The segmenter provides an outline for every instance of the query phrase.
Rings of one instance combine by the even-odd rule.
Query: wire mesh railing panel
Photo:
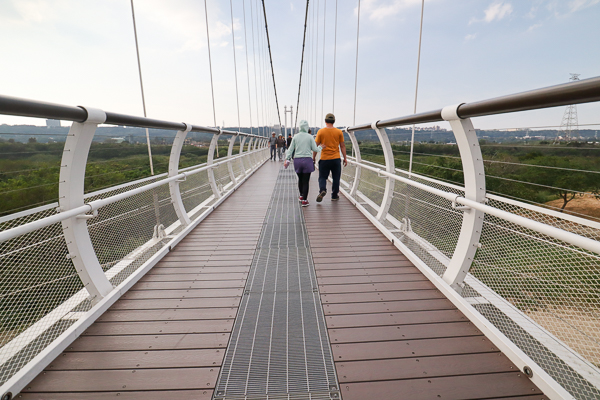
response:
[[[343,167],[342,172],[341,180],[347,184],[347,188],[346,186],[345,189],[349,189],[351,188],[353,184],[355,179],[356,167],[354,164],[349,164],[345,167]]]
[[[380,206],[382,202],[385,189],[385,179],[378,176],[377,173],[370,170],[362,169],[361,172],[361,178],[358,186],[358,190],[361,194],[374,203],[378,206]],[[377,212],[377,210],[370,206],[368,209],[374,216]]]
[[[88,221],[88,230],[98,259],[104,271],[110,271],[116,264],[121,264],[109,274],[112,284],[118,285],[158,250],[155,240],[161,239],[166,235],[165,230],[178,220],[172,204],[168,185],[163,185],[157,188],[138,194],[108,205],[99,209],[97,217]],[[121,261],[126,258],[132,261],[125,266]]]
[[[6,241],[0,244],[0,365],[0,385],[5,382],[33,358],[76,320],[76,316],[66,317],[76,307],[89,307],[88,295],[69,257],[61,223],[51,225]],[[43,211],[0,224],[0,230],[56,214],[55,208]]]
[[[185,181],[181,182],[179,186],[184,206],[187,213],[190,214],[197,207],[207,200],[211,196],[213,195],[208,178],[207,171],[203,171],[187,177]]]
[[[481,245],[470,271],[471,275],[479,281],[470,285],[480,296],[488,288],[508,302],[514,309],[526,316],[525,322],[532,321],[533,340],[513,329],[513,321],[488,310],[486,317],[560,383],[578,398],[598,398],[600,391],[593,389],[568,363],[569,356],[577,361],[578,355],[583,357],[582,362],[590,364],[592,370],[600,367],[600,256],[596,254],[490,215],[486,215],[480,241]],[[566,345],[567,349],[561,349],[562,343],[554,341],[557,347],[549,349],[555,352],[565,352],[567,364],[559,363],[545,355],[547,343],[540,343],[546,335],[543,330],[549,332],[550,344],[553,336]],[[569,230],[579,230],[591,237],[598,233],[586,227],[567,221]],[[526,213],[525,208],[518,212],[514,206],[497,201],[489,201],[494,207],[510,210],[514,213]],[[544,219],[557,225],[546,216],[529,213],[527,218]],[[539,335],[535,336],[536,324],[541,327]],[[483,290],[477,286],[479,282],[483,284]],[[577,353],[569,355],[571,349]],[[467,290],[465,296],[472,296]]]
[[[462,222],[462,213],[453,209],[450,201],[425,191],[400,182],[396,182],[393,200],[390,207],[389,214],[401,223],[402,229],[398,235],[405,244],[410,244],[410,248],[440,276],[445,272],[446,266],[440,262],[439,257],[431,257],[432,249],[443,254],[439,255],[448,259],[452,258],[460,233]]]
[[[216,168],[214,170],[215,179],[218,187],[221,192],[232,182],[230,177],[228,168],[226,163],[222,163]]]

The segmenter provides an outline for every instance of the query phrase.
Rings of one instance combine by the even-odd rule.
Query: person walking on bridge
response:
[[[314,169],[314,156],[311,160],[312,155],[326,148],[326,145],[317,146],[313,137],[308,132],[308,122],[302,119],[299,124],[299,132],[293,138],[288,149],[284,166],[287,167],[294,156],[294,169],[298,176],[298,186],[300,194],[299,199],[303,208],[309,205],[308,198],[310,176]]]
[[[282,135],[280,134],[277,139],[276,142],[278,158],[279,161],[283,161],[282,160],[284,156],[284,153],[286,145],[286,142]]]
[[[342,164],[341,166],[340,151],[342,152],[344,166],[347,166],[347,158],[345,145],[342,131],[334,127],[335,117],[333,113],[328,113],[325,118],[326,127],[318,130],[315,141],[317,145],[325,145],[319,161],[319,186],[320,192],[316,199],[317,202],[321,202],[327,193],[327,180],[330,174],[332,175],[332,195],[331,200],[336,202],[339,198],[339,188]],[[316,153],[313,153],[313,161],[316,157]]]
[[[269,139],[270,149],[270,153],[271,161],[275,161],[276,159],[276,145],[277,141],[276,134],[275,132],[272,132],[272,136]]]

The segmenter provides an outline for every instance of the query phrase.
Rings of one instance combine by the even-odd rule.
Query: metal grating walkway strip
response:
[[[217,400],[258,399],[339,399],[340,395],[310,248],[304,218],[297,197],[297,179],[292,168],[286,170],[282,168],[279,173],[251,267],[250,272],[214,396]]]

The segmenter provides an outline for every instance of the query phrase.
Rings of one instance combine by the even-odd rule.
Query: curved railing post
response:
[[[100,109],[86,108],[87,118],[84,123],[73,122],[66,140],[62,157],[59,184],[59,206],[61,213],[84,205],[85,170],[90,147],[98,124],[103,123],[106,119],[106,113]],[[105,275],[94,250],[87,226],[87,220],[95,215],[83,214],[61,221],[69,255],[82,282],[92,298],[93,303],[97,302],[109,293],[114,288]]]
[[[232,158],[233,146],[237,138],[237,135],[230,137],[229,143],[227,157],[228,158],[227,165],[231,181],[232,181],[233,185],[237,185],[237,181],[233,169],[231,158]]]
[[[371,127],[375,130],[380,141],[384,155],[386,168],[386,172],[394,174],[395,170],[395,165],[393,151],[387,134],[384,128],[378,128],[377,126],[377,122],[372,123]],[[395,180],[388,178],[386,178],[385,188],[383,197],[377,217],[376,215],[377,220],[382,221],[386,219],[393,198],[394,192]]]
[[[214,168],[212,167],[207,170],[210,185],[213,193],[216,199],[220,199],[222,195],[218,187],[215,177],[214,172]],[[216,146],[221,133],[220,129],[218,134],[214,134],[210,144],[207,162],[207,166],[212,166],[214,162],[214,155]]]
[[[349,193],[351,197],[355,197],[360,179],[361,175],[361,168],[360,164],[362,160],[359,145],[356,139],[354,132],[350,131],[347,129],[345,130],[349,137],[355,154],[355,160],[357,164],[355,164],[355,174],[352,186]]]
[[[463,168],[465,198],[481,203],[485,201],[486,194],[485,181],[485,173],[482,154],[473,124],[470,118],[462,119],[457,114],[458,105],[445,107],[442,111],[442,118],[450,123],[459,149]],[[484,212],[465,207],[456,207],[453,203],[453,207],[463,211],[463,219],[460,233],[453,256],[443,276],[444,281],[451,285],[454,289],[460,292],[462,288],[462,283],[472,264],[479,243],[484,217]]]
[[[246,168],[244,162],[244,157],[243,155],[245,142],[247,138],[247,136],[243,136],[240,142],[240,146],[239,153],[240,157],[239,159],[241,170],[241,176],[245,176],[246,174]]]
[[[176,176],[179,172],[179,164],[181,152],[187,135],[192,128],[192,124],[186,124],[186,128],[177,132],[173,143],[169,160],[168,177]],[[169,182],[169,187],[172,203],[177,216],[180,222],[184,226],[190,225],[191,221],[184,207],[180,191],[180,180]]]

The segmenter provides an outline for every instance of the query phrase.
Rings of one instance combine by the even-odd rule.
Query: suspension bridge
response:
[[[213,127],[149,118],[129,115],[85,106],[64,105],[0,95],[0,114],[72,122],[61,156],[57,201],[0,217],[1,399],[315,399],[600,399],[600,272],[600,223],[486,191],[486,169],[472,118],[600,101],[600,76],[463,104],[458,94],[455,103],[417,114],[418,71],[413,114],[352,125],[343,130],[352,154],[342,172],[341,200],[299,207],[296,174],[269,159],[267,120],[280,120],[265,4],[250,2],[257,27],[264,24],[259,55],[263,65],[254,79],[256,98],[247,100],[251,115],[254,108],[258,128],[241,128],[237,68],[235,74],[238,129],[217,127],[213,95]],[[159,129],[173,133],[167,173],[152,172],[148,177],[89,192],[85,188],[91,146],[99,124],[145,128],[151,164],[150,130]],[[408,169],[397,168],[387,128],[412,126],[413,142],[415,124],[448,122],[459,150],[465,184],[459,185],[412,171],[413,147]],[[301,65],[314,75],[304,86],[301,71],[294,126],[301,117],[318,126],[324,95],[316,90],[319,63],[316,50],[306,60],[304,51],[311,8],[307,0]],[[181,167],[183,145],[193,133],[212,135],[204,164]],[[382,164],[363,159],[357,133],[372,129],[381,148]],[[137,64],[143,98],[142,63]],[[218,145],[225,145],[228,153],[219,157]],[[230,2],[232,32],[234,3]],[[357,27],[357,72],[359,32]]]

